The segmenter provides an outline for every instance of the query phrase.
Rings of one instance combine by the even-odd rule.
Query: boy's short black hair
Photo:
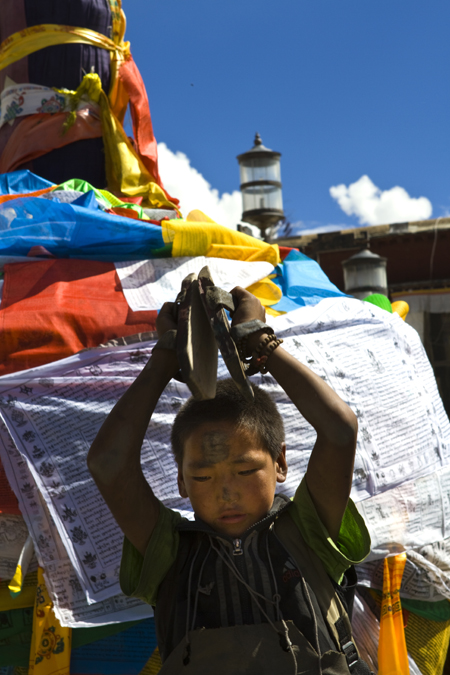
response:
[[[265,391],[254,385],[254,402],[248,402],[239,391],[232,379],[217,381],[216,398],[209,400],[199,401],[191,397],[181,408],[176,416],[171,433],[172,450],[177,464],[181,465],[183,457],[184,444],[194,430],[206,422],[217,422],[226,420],[236,424],[236,428],[241,427],[253,432],[258,436],[263,448],[267,450],[273,459],[277,459],[281,451],[281,445],[285,437],[283,421],[276,405]]]

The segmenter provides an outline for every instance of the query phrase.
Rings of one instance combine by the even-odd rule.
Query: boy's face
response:
[[[284,482],[287,472],[284,443],[280,444],[281,453],[275,462],[252,432],[244,429],[236,429],[234,423],[227,421],[216,423],[205,423],[198,427],[188,438],[184,446],[183,462],[178,471],[178,482],[181,497],[189,497],[195,513],[216,531],[232,537],[239,537],[250,527],[267,515],[273,501],[277,482]]]

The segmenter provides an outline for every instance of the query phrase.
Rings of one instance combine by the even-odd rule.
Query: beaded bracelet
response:
[[[247,357],[247,341],[250,336],[255,333],[263,330],[268,334],[273,334],[273,329],[262,321],[254,318],[253,320],[236,325],[231,328],[231,336],[235,343],[240,357],[244,362]]]
[[[277,338],[274,334],[267,337],[263,340],[255,351],[255,356],[252,360],[253,365],[258,369],[260,373],[264,374],[268,372],[267,362],[272,353],[283,343],[283,339]]]
[[[245,335],[236,342],[236,347],[238,351],[241,361],[246,362],[246,348],[248,337],[248,335]]]
[[[247,345],[248,339],[253,333],[249,333],[239,338],[236,342],[236,346],[241,359],[245,364],[247,361]],[[272,337],[274,337],[274,334],[271,328],[268,330],[272,331],[268,334]],[[262,330],[260,327],[258,330]]]
[[[263,349],[272,342],[272,341],[277,339],[275,335],[271,334],[272,335],[266,335],[266,337],[259,343],[258,347],[254,350],[259,357],[262,353]]]

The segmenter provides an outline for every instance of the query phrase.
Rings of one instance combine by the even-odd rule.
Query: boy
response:
[[[305,476],[292,502],[281,495],[275,496],[276,484],[286,481],[287,468],[282,420],[267,394],[255,389],[255,403],[246,403],[230,381],[218,384],[217,397],[210,401],[188,401],[179,413],[173,427],[172,442],[177,465],[180,496],[189,498],[197,520],[187,521],[158,502],[140,468],[140,450],[146,429],[162,391],[179,369],[175,350],[157,347],[143,371],[113,409],[96,437],[88,456],[89,469],[125,536],[120,583],[125,594],[134,595],[154,605],[158,642],[163,662],[161,673],[281,673],[324,673],[369,673],[367,666],[357,657],[347,616],[337,596],[342,595],[339,585],[347,568],[366,557],[371,543],[363,521],[350,499],[358,421],[352,411],[323,380],[287,353],[267,326],[247,336],[246,350],[254,365],[270,372],[318,435]],[[237,286],[232,292],[237,308],[233,316],[233,326],[256,320],[264,321],[265,311],[256,298]],[[166,303],[157,318],[158,337],[177,327],[171,313],[172,303]]]

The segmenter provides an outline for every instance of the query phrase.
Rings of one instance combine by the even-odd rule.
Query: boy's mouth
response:
[[[222,514],[218,519],[219,522],[225,524],[233,524],[241,522],[245,519],[246,515],[244,513],[237,511],[230,511]]]

